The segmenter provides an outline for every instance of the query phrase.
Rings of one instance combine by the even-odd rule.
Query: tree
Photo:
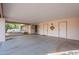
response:
[[[18,24],[12,23],[6,23],[5,26],[5,31],[7,32],[8,29],[18,29],[18,27],[19,29]]]

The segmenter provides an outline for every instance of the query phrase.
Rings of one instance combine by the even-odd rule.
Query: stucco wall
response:
[[[72,39],[76,39],[79,40],[79,18],[75,18],[73,19],[69,19],[68,22],[68,36],[67,34],[68,38]]]
[[[67,33],[67,38],[70,39],[79,40],[79,34],[78,36],[79,32],[79,18],[78,17],[74,17],[72,18],[60,19],[49,21],[44,22],[39,24],[38,33],[38,34],[42,35],[46,35],[58,37],[59,35],[58,36],[59,30],[59,22],[66,21],[67,23],[67,30],[66,35]],[[53,31],[50,29],[51,23],[53,23],[53,25],[55,28]],[[62,30],[63,32],[64,29],[64,25]],[[60,37],[62,37],[61,35]],[[63,38],[65,38],[64,36]]]
[[[25,25],[24,27],[24,31],[29,33],[30,34],[34,34],[35,32],[35,25]]]
[[[0,42],[4,42],[5,40],[5,19],[4,18],[0,18]]]

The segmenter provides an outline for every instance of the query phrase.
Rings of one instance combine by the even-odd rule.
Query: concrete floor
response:
[[[61,39],[59,39],[55,37],[48,36],[34,35],[22,35],[24,36],[19,36],[13,37],[5,42],[4,42],[0,48],[0,54],[3,55],[48,55],[48,54],[60,52],[72,50],[78,50],[79,48],[79,41],[74,40],[70,40],[66,39],[68,40],[60,38]]]

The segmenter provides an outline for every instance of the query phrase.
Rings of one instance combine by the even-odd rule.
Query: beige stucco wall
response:
[[[4,18],[0,18],[0,42],[4,42],[5,40],[5,19]]]
[[[59,28],[59,24],[58,26],[59,22],[66,21],[67,21],[67,37],[68,39],[72,39],[79,40],[79,34],[78,36],[79,32],[79,18],[77,17],[72,17],[74,18],[70,18],[60,19],[49,21],[44,22],[39,24],[38,33],[38,34],[42,35],[46,35],[58,37]],[[50,27],[52,22],[55,28],[52,32],[52,30],[50,30]],[[62,31],[64,30],[63,28]],[[60,37],[62,37],[61,35]],[[63,38],[65,38],[64,36]],[[64,29],[64,26],[63,27]]]
[[[29,32],[29,25],[25,24],[23,28],[21,29],[25,32]]]
[[[34,34],[35,32],[35,26],[33,25],[25,25],[23,29],[24,31],[29,33],[30,34]]]
[[[43,35],[43,23],[41,23],[37,26],[39,26],[38,29],[38,34]]]
[[[72,39],[76,39],[79,40],[79,18],[72,18],[74,19],[69,19],[68,22],[68,36],[67,34],[68,38]]]

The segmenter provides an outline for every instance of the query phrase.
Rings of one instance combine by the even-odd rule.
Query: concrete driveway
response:
[[[11,39],[6,41],[7,42],[4,42],[0,48],[0,54],[3,55],[47,55],[53,53],[66,51],[79,49],[79,41],[73,40],[67,40],[69,39],[65,40],[67,39],[61,39],[63,38],[59,39],[55,37],[48,36],[34,35],[24,35],[22,36],[16,36],[12,38]]]

